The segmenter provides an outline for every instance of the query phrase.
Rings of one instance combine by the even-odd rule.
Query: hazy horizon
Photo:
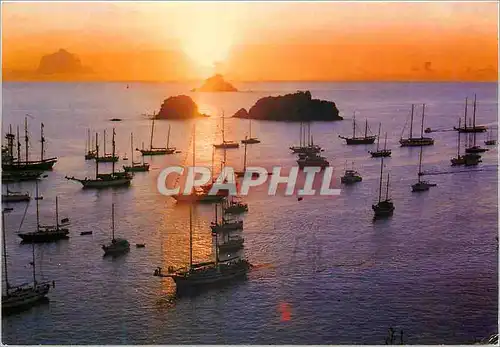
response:
[[[227,80],[236,82],[271,81],[371,82],[436,81],[493,82],[498,80],[498,2],[474,2],[370,3],[365,2],[291,3],[107,3],[11,3],[2,3],[3,81],[62,81],[185,82],[198,81],[220,72]],[[61,48],[70,53],[56,54]]]

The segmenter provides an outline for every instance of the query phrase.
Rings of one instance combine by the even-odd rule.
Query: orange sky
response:
[[[204,78],[215,72],[214,62],[219,62],[217,70],[233,80],[471,80],[497,81],[498,73],[498,2],[399,2],[255,3],[152,3],[18,3],[12,2],[2,4],[3,73],[4,80],[155,80],[160,81],[187,80]],[[91,68],[92,74],[40,75],[36,70],[43,55],[57,52],[61,47],[77,55],[85,66]]]

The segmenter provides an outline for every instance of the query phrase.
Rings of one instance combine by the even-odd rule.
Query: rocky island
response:
[[[280,121],[335,121],[344,119],[339,115],[339,111],[334,102],[316,99],[312,99],[310,91],[299,91],[295,93],[272,97],[272,96],[259,99],[248,111],[243,108],[236,112],[233,117],[237,118]]]
[[[155,119],[174,119],[178,120],[195,118],[200,117],[208,117],[208,115],[203,114],[198,111],[198,107],[194,101],[188,96],[184,95],[179,95],[170,97],[164,100],[159,112],[155,115]]]
[[[201,87],[193,89],[192,91],[211,92],[236,92],[238,91],[233,85],[228,82],[224,80],[223,75],[217,74],[213,76],[205,80],[205,81]]]

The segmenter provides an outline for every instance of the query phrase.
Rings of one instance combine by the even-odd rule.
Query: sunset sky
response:
[[[462,80],[495,81],[498,75],[498,2],[397,2],[255,3],[173,3],[20,3],[2,3],[3,74],[4,80],[113,80],[180,81],[206,78],[217,70],[231,80],[253,81],[258,80]],[[84,67],[92,72],[48,75],[37,72],[41,57],[56,52],[62,48],[77,56]]]

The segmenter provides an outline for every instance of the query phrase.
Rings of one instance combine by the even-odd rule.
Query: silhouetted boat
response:
[[[116,162],[119,160],[119,156],[115,155],[114,149],[112,153],[106,153],[106,130],[104,130],[104,132],[103,137],[104,135],[103,144],[103,156],[99,156],[96,152],[94,157],[97,162]],[[113,128],[113,147],[114,145],[114,130]],[[97,147],[97,142],[96,144]],[[96,151],[97,153],[97,148]],[[97,141],[97,137],[96,140]]]
[[[353,134],[351,138],[339,135],[339,138],[346,140],[346,144],[348,145],[367,144],[372,144],[374,143],[377,136],[373,135],[368,135],[368,123],[366,119],[365,123],[365,127],[364,136],[358,137],[356,137],[356,128],[355,113],[354,111],[353,118]]]
[[[115,238],[115,234],[114,211],[114,204],[112,204],[112,238],[110,243],[106,245],[102,245],[102,248],[104,252],[104,255],[119,255],[127,252],[130,250],[130,246],[129,242],[125,239],[121,238]]]
[[[70,177],[66,176],[66,179],[80,182],[83,186],[83,188],[104,188],[122,186],[129,186],[133,177],[130,173],[126,172],[115,172],[115,161],[112,162],[112,173],[108,174],[99,174],[99,162],[100,161],[96,160],[96,176],[94,179],[90,178],[79,179],[74,177]],[[114,128],[113,131],[113,138],[112,142],[113,148],[112,156],[114,156],[115,150],[115,143],[114,139],[115,135]],[[96,159],[100,158],[99,157],[99,149],[97,144],[96,150]],[[96,145],[98,142],[98,135],[96,132]]]
[[[246,138],[240,142],[243,144],[253,144],[260,143],[261,141],[254,137],[252,137],[251,128],[251,119],[249,119],[249,133],[248,137],[244,137]]]
[[[300,169],[302,169],[305,167],[317,167],[324,168],[329,166],[329,162],[326,158],[321,156],[317,154],[309,154],[298,158],[297,163]]]
[[[381,125],[379,122],[379,129],[377,139],[377,146],[376,151],[369,151],[372,157],[387,157],[391,156],[391,150],[386,148],[387,146],[387,133],[385,133],[385,136],[384,149],[382,150],[379,149],[380,135]]]
[[[142,163],[136,162],[134,162],[133,141],[133,133],[131,133],[131,165],[129,166],[123,166],[124,171],[127,172],[144,172],[149,171],[150,164],[144,162],[144,155],[142,158]]]
[[[36,278],[36,264],[34,243],[32,246],[32,263],[33,283],[31,283],[15,286],[11,286],[9,282],[6,242],[6,238],[4,210],[2,210],[2,223],[4,270],[3,276],[5,279],[6,285],[5,290],[2,294],[2,314],[9,313],[22,309],[28,308],[46,297],[50,289],[50,282],[38,282]],[[53,287],[56,282],[52,282]]]
[[[167,147],[153,147],[154,128],[155,116],[153,116],[152,119],[152,125],[150,139],[150,145],[149,149],[135,149],[139,151],[140,151],[143,156],[146,155],[150,156],[155,155],[162,155],[173,154],[178,150],[174,147],[169,147],[170,133],[171,128],[169,124],[169,127],[167,137]]]
[[[490,149],[484,148],[476,144],[476,135],[477,131],[471,131],[473,132],[472,137],[473,135],[473,144],[472,146],[465,149],[465,152],[474,154],[481,153],[488,151]],[[475,121],[476,117],[476,96],[474,97],[473,110],[473,125],[472,129],[475,129],[476,127]]]
[[[30,197],[29,193],[25,193],[15,192],[10,191],[8,186],[7,184],[6,190],[6,194],[2,194],[2,202],[8,203],[11,202],[21,202],[30,201],[31,197]]]
[[[460,136],[461,132],[458,132],[457,149],[457,157],[455,157],[451,159],[451,165],[454,166],[462,165],[469,166],[473,166],[477,165],[481,162],[480,158],[482,157],[478,154],[470,153],[464,155],[460,155]],[[459,128],[460,126],[460,118],[459,120]]]
[[[63,227],[67,224],[66,222],[65,225],[61,225],[59,221],[58,206],[58,199],[56,195],[56,225],[48,225],[46,226],[40,225],[39,210],[39,202],[40,198],[38,194],[38,184],[36,184],[36,194],[35,198],[36,202],[36,218],[37,226],[36,231],[32,232],[19,233],[18,235],[24,243],[34,243],[51,242],[69,238],[69,231],[67,227]]]
[[[433,187],[437,185],[426,181],[421,180],[422,170],[421,172],[422,159],[422,155],[423,149],[422,147],[420,148],[419,161],[418,178],[418,182],[412,185],[412,192],[417,192],[428,191],[430,187]]]
[[[13,141],[15,137],[10,131],[8,135],[7,133],[8,149],[9,155],[2,158],[2,171],[22,171],[33,170],[46,171],[51,170],[57,161],[57,157],[47,158],[44,157],[45,150],[44,125],[45,124],[41,123],[41,151],[40,160],[29,160],[29,141],[27,117],[25,117],[25,161],[21,161],[20,154],[20,150],[21,144],[19,140],[19,132],[17,137],[18,139],[17,145],[18,145],[18,158],[13,158]]]
[[[225,138],[225,126],[224,121],[225,117],[223,112],[221,119],[222,117],[222,126],[221,130],[222,138],[222,142],[218,144],[213,144],[214,148],[221,149],[226,149],[239,148],[239,144],[237,142],[231,141],[226,141]]]
[[[362,176],[355,170],[354,169],[354,164],[353,162],[352,169],[345,169],[344,176],[341,177],[341,183],[347,184],[351,184],[359,182],[363,181],[362,180]]]
[[[221,261],[219,258],[219,249],[217,232],[215,235],[215,261],[211,262],[205,262],[197,264],[193,263],[192,217],[192,205],[190,205],[190,227],[189,250],[190,259],[188,268],[176,270],[169,268],[167,274],[163,274],[161,266],[154,270],[154,276],[165,277],[170,277],[175,281],[177,293],[181,293],[196,288],[204,287],[209,285],[220,284],[232,280],[240,278],[244,278],[252,266],[248,261],[239,257],[235,257]]]
[[[224,213],[229,214],[239,214],[244,213],[248,211],[248,204],[247,204],[233,198],[229,201],[228,200],[224,207]]]
[[[383,166],[383,158],[382,156],[381,164],[380,181],[379,190],[379,194],[378,203],[371,206],[374,212],[375,218],[382,218],[392,216],[395,208],[394,204],[389,197],[389,173],[387,176],[387,184],[386,195],[385,200],[381,200],[382,194],[382,188]]]
[[[456,130],[460,132],[467,133],[483,132],[487,131],[487,127],[482,125],[475,125],[475,115],[474,117],[473,126],[467,126],[467,116],[468,102],[468,98],[466,97],[465,101],[464,122],[464,123],[463,127],[459,124],[458,128],[454,126],[454,130]],[[474,104],[476,101],[476,95],[474,95]]]
[[[307,123],[307,134],[306,129],[302,121],[300,123],[299,146],[292,146],[288,148],[293,152],[291,153],[304,154],[314,154],[318,153],[322,151],[321,147],[313,144],[310,128],[310,122]]]
[[[418,138],[414,138],[412,133],[413,129],[413,120],[414,110],[414,106],[412,103],[411,114],[409,137],[405,139],[401,137],[400,142],[399,140],[401,147],[408,146],[419,146],[434,145],[434,139],[429,137],[424,137],[423,134],[424,123],[425,109],[425,104],[422,105],[422,115],[421,132],[421,136]]]

